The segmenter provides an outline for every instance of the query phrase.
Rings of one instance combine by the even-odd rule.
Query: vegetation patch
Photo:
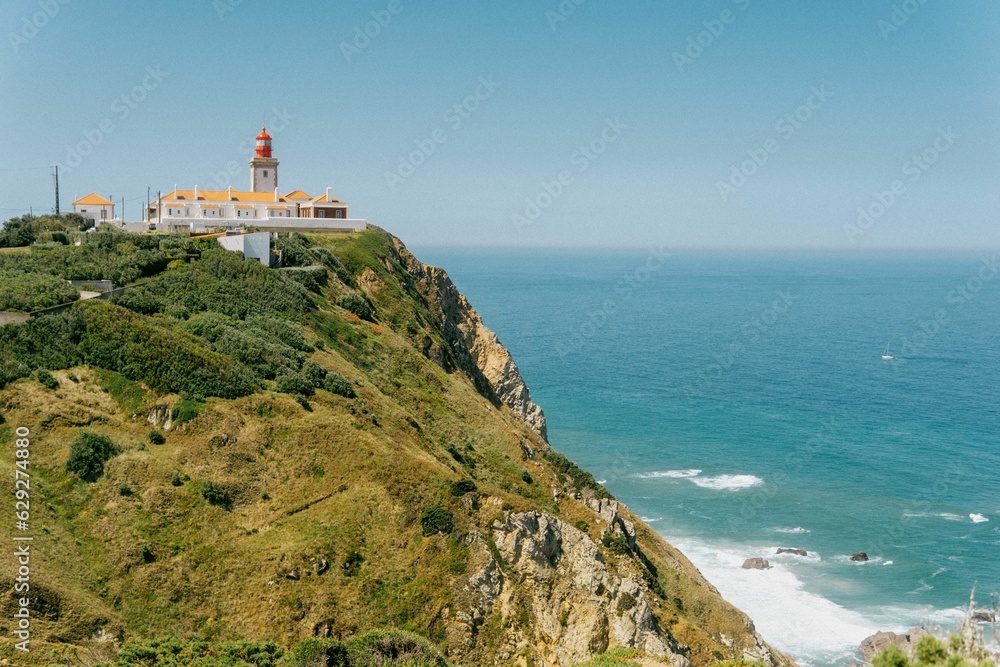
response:
[[[138,414],[144,406],[147,394],[146,390],[139,384],[130,380],[123,375],[119,373],[102,369],[95,369],[95,375],[99,384],[121,408],[127,414]]]
[[[75,301],[80,298],[80,292],[66,281],[55,276],[43,274],[6,271],[0,271],[0,311],[31,312]]]
[[[118,455],[120,451],[108,437],[86,430],[81,430],[71,444],[69,456],[66,463],[66,470],[89,482],[95,481],[104,473],[104,464],[112,458]]]
[[[420,521],[422,528],[422,533],[425,537],[441,533],[451,533],[455,527],[453,514],[438,505],[434,505],[425,509],[421,514]]]

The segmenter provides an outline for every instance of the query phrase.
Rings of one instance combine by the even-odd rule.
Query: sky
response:
[[[273,136],[281,190],[322,194],[328,186],[351,206],[351,217],[365,218],[415,245],[534,247],[642,247],[847,250],[1000,248],[1000,61],[1000,5],[993,0],[622,0],[504,0],[361,0],[350,2],[235,0],[3,0],[0,11],[0,218],[53,209],[52,165],[60,165],[61,207],[92,191],[124,201],[126,218],[139,219],[147,193],[197,186],[249,188],[250,143],[265,122]]]

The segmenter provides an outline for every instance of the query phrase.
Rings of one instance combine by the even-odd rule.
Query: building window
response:
[[[343,210],[338,209],[335,214],[335,217],[338,218],[343,218]]]
[[[268,177],[268,172],[269,171],[265,170],[263,172],[263,177],[266,178]]]
[[[106,209],[102,209],[101,212],[101,219],[103,220],[107,219],[107,211]]]

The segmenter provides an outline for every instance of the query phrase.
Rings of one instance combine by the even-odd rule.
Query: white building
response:
[[[115,219],[114,213],[115,209],[115,204],[111,201],[95,193],[92,193],[84,197],[80,198],[73,202],[73,211],[83,217],[94,221],[95,226],[105,222],[109,222]]]
[[[338,232],[361,231],[367,227],[366,220],[348,218],[348,204],[334,197],[330,187],[322,196],[312,197],[301,190],[282,195],[278,185],[278,160],[272,156],[271,138],[264,127],[258,136],[255,156],[249,163],[251,170],[251,190],[200,190],[197,186],[191,190],[174,189],[171,193],[160,197],[149,209],[148,217],[158,230],[199,232],[216,228],[233,229],[250,226],[271,231],[317,231]]]
[[[217,239],[218,244],[225,249],[243,253],[245,259],[256,259],[266,266],[270,266],[270,232],[265,232],[246,234],[228,234]]]

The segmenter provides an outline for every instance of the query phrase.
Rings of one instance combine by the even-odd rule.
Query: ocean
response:
[[[603,481],[608,489],[687,555],[726,598],[749,614],[766,640],[804,665],[823,667],[854,662],[858,643],[878,630],[902,630],[924,622],[950,630],[975,585],[981,603],[1000,587],[1000,268],[993,253],[940,256],[901,255],[850,257],[827,254],[735,254],[654,249],[629,251],[415,249],[421,260],[444,267],[512,353],[536,400],[547,414],[551,444]],[[770,559],[770,570],[743,570],[740,565],[750,556]],[[807,549],[809,556],[775,555],[780,547]],[[867,563],[850,562],[859,550],[870,556]]]

